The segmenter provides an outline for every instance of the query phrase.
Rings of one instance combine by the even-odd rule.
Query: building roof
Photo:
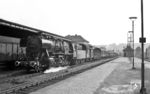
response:
[[[85,39],[80,35],[68,35],[65,37],[75,42],[88,43],[90,42]]]
[[[131,46],[127,45],[127,47],[122,50],[125,51],[133,51],[133,47],[132,49]]]

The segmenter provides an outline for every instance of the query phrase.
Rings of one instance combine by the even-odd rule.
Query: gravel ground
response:
[[[117,67],[104,81],[97,89],[94,94],[141,94],[139,93],[141,86],[141,60],[136,58],[135,59],[135,65],[136,69],[130,69],[132,68],[132,64],[129,60],[128,58],[122,58],[120,62],[120,66]],[[145,72],[145,86],[147,90],[147,94],[150,94],[150,62],[145,62],[145,67],[146,65]]]

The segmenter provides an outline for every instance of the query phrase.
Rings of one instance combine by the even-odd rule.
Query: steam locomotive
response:
[[[55,66],[60,66],[70,65],[70,60],[72,60],[73,51],[72,46],[70,40],[65,39],[51,36],[43,34],[41,36],[37,35],[29,36],[25,39],[21,39],[20,44],[21,47],[26,47],[26,53],[25,57],[21,57],[17,59],[19,60],[15,62],[15,65],[18,66],[22,66],[26,68],[28,70],[34,69],[37,72],[43,71],[50,67]]]

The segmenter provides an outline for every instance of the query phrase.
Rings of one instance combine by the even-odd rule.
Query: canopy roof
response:
[[[72,41],[62,36],[51,33],[41,30],[37,29],[22,25],[12,22],[1,19],[0,20],[0,35],[2,36],[6,36],[18,38],[25,38],[30,35],[36,35],[40,34],[48,36],[52,36],[57,39],[62,39],[68,41]]]

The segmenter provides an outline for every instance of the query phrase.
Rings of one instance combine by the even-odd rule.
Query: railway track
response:
[[[105,63],[112,60],[116,59],[117,58],[110,58],[112,59],[101,60],[100,62],[96,62],[84,64],[79,66],[70,67],[70,68],[59,71],[60,72],[50,73],[44,74],[40,73],[38,75],[38,73],[36,74],[20,76],[13,79],[11,77],[10,80],[4,81],[6,82],[2,81],[4,82],[0,85],[0,94],[20,94],[24,93],[24,90],[31,87],[35,87],[40,85],[41,84],[51,82],[53,80],[61,78],[65,78],[66,76],[76,74],[86,70],[97,66]],[[22,93],[17,93],[17,92],[21,92]]]
[[[43,74],[41,73],[36,73],[32,74],[34,73],[30,74],[24,73],[26,74],[24,74],[18,75],[20,74],[10,77],[12,76],[4,78],[0,80],[0,84],[7,83],[12,83],[20,79],[28,79],[34,76],[37,76]]]
[[[14,70],[16,71],[12,71],[4,72],[4,73],[0,75],[0,79],[4,79],[8,77],[15,76],[16,76],[21,74],[26,71],[24,70]]]

